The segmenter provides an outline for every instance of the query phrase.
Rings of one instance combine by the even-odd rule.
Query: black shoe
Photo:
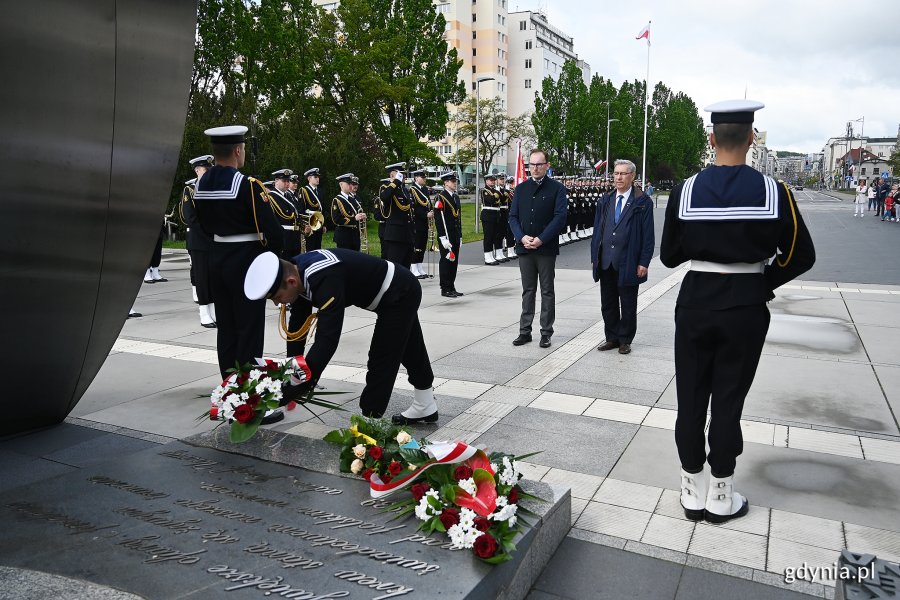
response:
[[[542,335],[540,340],[539,345],[542,348],[547,348],[551,346],[551,340],[550,336],[546,335]]]
[[[152,284],[157,282],[155,281],[157,280],[150,279],[144,279],[144,283]]]
[[[631,351],[631,345],[627,343],[622,343],[619,348],[618,353],[624,355],[629,354]]]
[[[424,279],[428,279],[430,276],[426,274],[421,274],[423,275],[417,275],[416,278],[420,280]]]
[[[529,334],[521,334],[511,343],[515,346],[523,345],[532,341],[532,336]]]
[[[130,311],[127,318],[138,318],[143,316],[142,313],[132,311],[131,313]]]
[[[284,414],[282,410],[278,410],[268,415],[263,417],[261,421],[261,425],[266,425],[276,423],[284,419]]]
[[[393,424],[402,425],[406,425],[420,423],[434,423],[438,421],[439,415],[438,411],[422,417],[407,417],[400,413],[393,415],[391,419]]]
[[[501,263],[494,261],[496,262],[488,262],[486,260],[484,264],[488,266],[497,266]]]
[[[460,292],[456,291],[458,290],[453,289],[452,291],[455,295],[459,297],[460,296],[464,296],[464,293]]]
[[[505,258],[497,259],[499,263],[506,263],[510,261],[510,259],[503,257]]]
[[[155,282],[168,282],[168,279],[166,278],[158,278],[160,279],[156,279]]]
[[[456,298],[457,294],[451,290],[446,290],[441,292],[441,296],[451,298]]]
[[[206,324],[202,323],[201,322],[201,326],[205,328],[217,328],[217,326],[215,322],[214,322]]]
[[[602,351],[607,351],[618,348],[620,345],[618,341],[606,341],[601,345],[597,347],[597,350]]]

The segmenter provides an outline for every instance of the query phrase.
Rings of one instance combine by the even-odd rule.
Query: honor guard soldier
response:
[[[365,227],[366,215],[361,205],[352,193],[352,180],[356,177],[351,173],[347,173],[337,178],[340,189],[340,193],[332,200],[331,209],[331,220],[335,224],[334,237],[335,245],[339,248],[360,251],[360,243],[361,237],[360,228]]]
[[[389,183],[382,185],[379,196],[385,222],[384,235],[382,245],[384,258],[409,269],[413,258],[414,238],[414,229],[412,199],[403,182],[404,178],[402,171],[406,164],[402,162],[389,165],[385,167],[389,174]]]
[[[186,245],[190,260],[190,277],[194,299],[199,304],[200,324],[206,328],[215,328],[215,306],[213,302],[210,287],[209,258],[209,252],[212,245],[212,240],[203,229],[199,222],[194,197],[196,183],[213,164],[213,156],[204,154],[189,161],[197,177],[185,183],[179,208],[180,216],[186,227]]]
[[[295,173],[290,175],[289,181],[288,188],[285,194],[292,203],[297,207],[300,201],[298,189],[299,185],[299,175]]]
[[[374,218],[377,223],[377,233],[379,241],[380,251],[380,257],[385,260],[385,252],[384,235],[386,223],[386,220],[384,216],[383,205],[379,194],[375,194],[373,201],[374,209],[373,214]],[[392,181],[388,178],[384,178],[380,180],[380,189],[382,189]]]
[[[440,176],[444,187],[435,198],[434,204],[435,224],[440,245],[439,282],[442,296],[452,298],[465,295],[456,290],[455,286],[462,235],[461,212],[461,204],[460,199],[456,192],[458,182],[455,173],[449,172]]]
[[[316,212],[321,213],[323,212],[322,204],[320,198],[320,172],[319,168],[312,168],[307,170],[304,174],[307,178],[307,185],[300,189],[300,195],[303,201],[300,207],[302,213],[307,215],[307,221],[309,216]],[[323,235],[327,230],[324,225],[316,231],[309,229],[304,229],[304,232],[307,237],[305,245],[307,250],[312,250],[321,248]]]
[[[318,309],[298,330],[284,332],[289,337],[305,336],[315,323],[317,330],[315,340],[305,357],[311,372],[311,379],[294,391],[285,391],[285,400],[294,399],[316,383],[337,350],[347,307],[355,306],[376,313],[376,321],[368,356],[366,383],[360,397],[360,408],[363,416],[380,418],[388,407],[401,363],[407,369],[409,383],[415,388],[413,405],[391,418],[396,424],[435,423],[439,415],[433,392],[434,377],[417,314],[422,294],[420,284],[410,271],[382,259],[346,249],[309,251],[286,262],[273,253],[261,254],[247,271],[244,288],[249,299],[269,298],[275,303],[305,303]]]
[[[216,163],[198,181],[194,198],[200,225],[213,239],[210,255],[210,277],[217,315],[217,348],[220,373],[224,380],[235,363],[244,364],[263,356],[265,321],[265,300],[248,300],[243,289],[243,275],[257,256],[265,251],[280,252],[283,240],[282,229],[270,205],[269,194],[258,180],[243,175],[239,170],[245,163],[245,126],[229,126],[209,129],[204,132],[210,137]],[[280,411],[265,418],[263,422],[272,422],[284,417]]]
[[[409,189],[413,203],[415,236],[413,261],[411,267],[411,272],[419,279],[429,278],[423,267],[428,240],[429,222],[433,219],[434,215],[431,199],[431,191],[426,184],[426,171],[418,170],[411,174],[415,183]]]
[[[746,154],[753,141],[753,113],[765,105],[751,100],[731,100],[707,107],[714,127],[709,141],[716,150],[716,163],[674,187],[667,205],[660,254],[663,264],[672,268],[688,261],[690,269],[682,282],[676,305],[675,358],[678,409],[675,436],[681,467],[681,502],[688,519],[721,523],[747,514],[748,500],[734,490],[735,459],[743,450],[740,420],[743,403],[753,381],[771,317],[765,303],[775,297],[772,291],[810,269],[816,260],[813,242],[788,187],[746,165]],[[711,401],[707,455],[704,428]]]
[[[507,184],[507,177],[506,173],[502,172],[497,175],[497,190],[500,195],[500,221],[498,225],[498,246],[500,246],[500,256],[508,260],[515,260],[517,256],[514,251],[515,241],[509,222],[509,211],[512,201],[512,193]]]
[[[303,234],[303,225],[300,219],[300,213],[289,192],[290,178],[294,173],[289,169],[281,169],[272,173],[274,179],[272,188],[270,192],[271,206],[283,230],[283,238],[282,257],[291,257],[301,252],[301,242]]]
[[[498,232],[500,228],[500,208],[501,200],[500,195],[494,188],[497,179],[495,174],[488,174],[484,176],[485,184],[481,191],[481,208],[480,219],[482,224],[484,260],[485,265],[493,266],[506,261],[501,259],[497,251]]]

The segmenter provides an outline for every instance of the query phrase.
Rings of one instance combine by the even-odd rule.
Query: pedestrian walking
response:
[[[864,215],[864,208],[866,204],[866,201],[869,190],[865,179],[860,179],[856,191],[854,217],[859,216],[861,219]]]

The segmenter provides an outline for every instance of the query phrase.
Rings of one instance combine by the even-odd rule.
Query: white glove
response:
[[[404,176],[402,172],[398,172],[395,178],[395,179],[401,183],[404,181]]]
[[[445,249],[449,251],[452,250],[452,246],[447,236],[441,236],[439,239],[441,244]]]

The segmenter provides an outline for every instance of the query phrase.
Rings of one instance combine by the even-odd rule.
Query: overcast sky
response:
[[[650,83],[662,81],[671,89],[685,92],[693,99],[708,123],[708,114],[701,111],[706,105],[726,99],[747,97],[767,104],[756,116],[756,128],[768,132],[767,146],[779,150],[819,152],[829,136],[843,136],[847,121],[865,117],[864,133],[868,137],[896,137],[900,120],[900,0],[865,0],[858,2],[779,0],[635,0],[627,3],[593,2],[586,0],[508,0],[510,11],[544,9],[552,25],[573,36],[576,53],[590,64],[592,72],[612,80],[617,87],[625,80],[645,79],[647,64],[646,42],[633,39],[650,20]],[[861,123],[854,124],[857,134]]]

